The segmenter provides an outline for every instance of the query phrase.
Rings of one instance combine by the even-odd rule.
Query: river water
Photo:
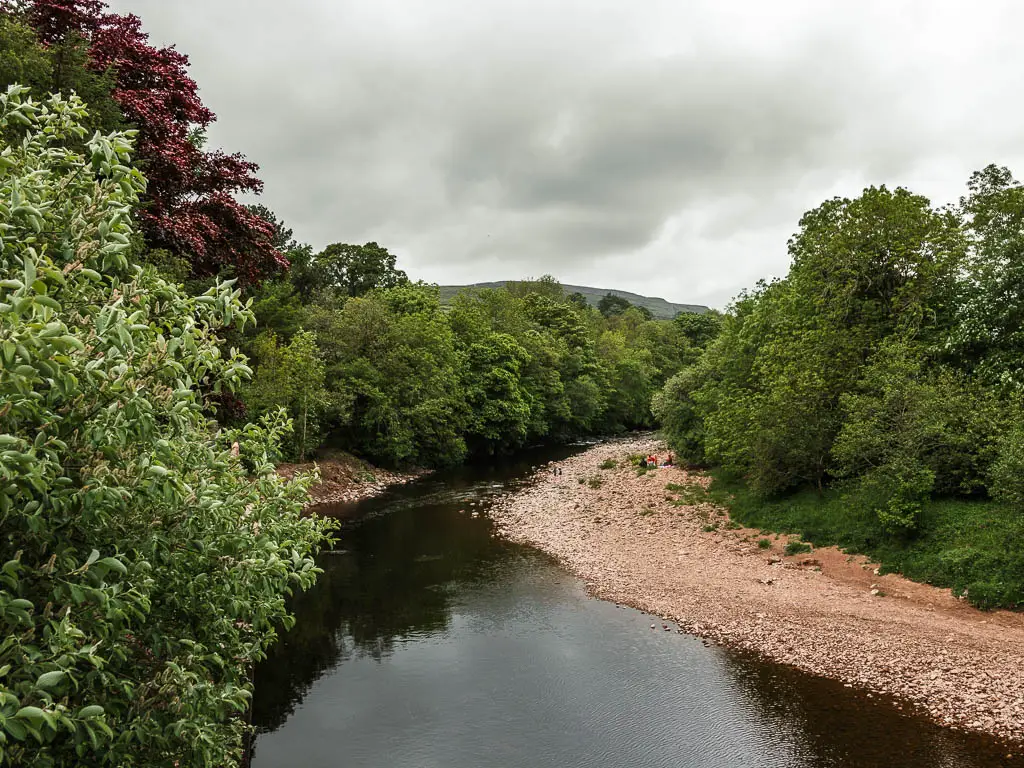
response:
[[[1024,760],[992,740],[942,729],[864,693],[726,650],[662,627],[662,620],[588,597],[580,582],[539,552],[497,539],[486,515],[487,500],[524,482],[533,464],[561,456],[549,449],[491,465],[469,467],[392,490],[385,496],[332,512],[353,519],[340,533],[336,551],[320,556],[324,571],[316,587],[293,601],[297,621],[255,673],[253,768],[519,768],[664,768],[686,766],[745,768],[890,768],[1023,766]]]

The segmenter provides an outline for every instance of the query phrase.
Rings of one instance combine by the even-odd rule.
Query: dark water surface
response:
[[[253,720],[259,729],[252,764],[256,768],[293,766],[371,768],[556,768],[783,767],[901,768],[1022,766],[1024,762],[993,741],[945,730],[840,685],[760,662],[673,632],[651,631],[652,617],[587,597],[579,582],[538,552],[497,540],[486,516],[472,517],[491,497],[521,483],[532,463],[559,457],[549,450],[495,466],[467,468],[404,487],[358,506],[359,521],[341,531],[338,551],[321,556],[324,573],[315,589],[295,600],[297,623],[257,670]]]

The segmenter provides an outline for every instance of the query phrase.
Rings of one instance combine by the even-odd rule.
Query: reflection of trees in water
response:
[[[318,563],[324,570],[314,590],[296,595],[291,604],[297,620],[291,631],[283,633],[257,670],[252,722],[262,731],[271,731],[281,726],[320,676],[357,654],[380,660],[392,654],[396,642],[413,633],[437,633],[446,630],[451,616],[452,585],[486,579],[509,550],[491,537],[488,524],[457,514],[462,505],[451,503],[418,508],[407,505],[341,533],[339,546],[348,547],[346,554],[324,553]]]
[[[827,766],[831,768],[889,768],[931,766],[938,768],[989,768],[1006,764],[1004,750],[992,740],[944,729],[921,718],[904,715],[889,702],[847,689],[839,682],[811,676],[786,667],[762,663],[743,655],[726,652],[720,656],[745,701],[770,728],[771,733],[793,745],[799,758],[793,766]],[[872,734],[871,741],[865,741],[864,734]]]

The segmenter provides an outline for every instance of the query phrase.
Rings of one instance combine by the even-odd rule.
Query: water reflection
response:
[[[370,516],[341,535],[344,552],[324,554],[320,584],[294,601],[298,620],[257,671],[253,721],[262,731],[256,742],[253,766],[560,766],[791,766],[857,768],[880,766],[1016,766],[994,742],[942,730],[835,684],[703,645],[693,638],[649,629],[647,616],[585,597],[580,585],[539,553],[496,540],[487,517],[473,518],[474,505],[523,475],[538,460],[534,455],[516,465],[478,468],[411,486],[362,507]]]

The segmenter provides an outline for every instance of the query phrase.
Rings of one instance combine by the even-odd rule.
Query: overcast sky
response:
[[[1020,76],[1024,69],[1024,4],[1015,1],[886,0],[882,2],[666,0],[120,0],[110,7],[139,15],[156,43],[174,45],[189,56],[205,103],[219,115],[209,142],[259,162],[266,187],[262,200],[311,245],[375,240],[390,249],[413,279],[457,283],[553,274],[563,282],[624,289],[677,301],[724,307],[739,290],[788,269],[786,242],[803,212],[835,194],[853,196],[868,184],[904,185],[940,204],[957,200],[970,173],[993,161],[1024,175]]]

